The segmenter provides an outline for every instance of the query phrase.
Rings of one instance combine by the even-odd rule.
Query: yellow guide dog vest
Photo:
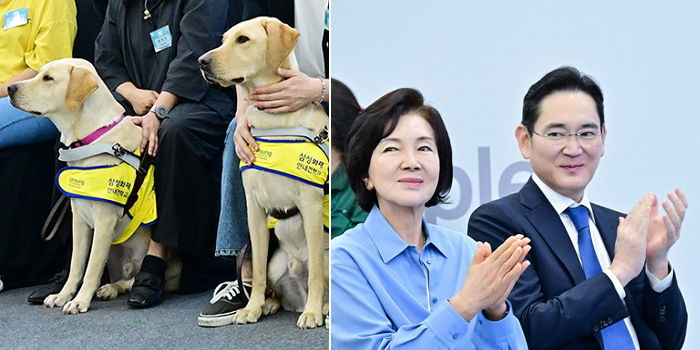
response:
[[[329,176],[329,165],[328,158],[322,149],[310,141],[302,140],[275,140],[260,138],[255,138],[260,150],[256,151],[251,148],[255,156],[255,162],[249,166],[246,162],[240,161],[240,171],[254,169],[273,173],[291,178],[319,188],[324,188]],[[324,197],[324,226],[329,228],[329,197],[326,193]],[[268,227],[272,228],[277,220],[273,219],[268,223]]]
[[[127,163],[123,162],[117,165],[113,165],[90,167],[67,167],[60,170],[56,177],[57,186],[68,198],[79,198],[105,202],[124,207],[131,192],[136,178],[136,170]],[[117,239],[111,244],[119,244],[129,239],[140,225],[149,226],[157,221],[156,200],[154,188],[154,166],[151,165],[138,192],[138,199],[127,214],[132,219]]]

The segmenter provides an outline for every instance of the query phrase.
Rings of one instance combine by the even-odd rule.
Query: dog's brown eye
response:
[[[42,81],[52,81],[53,79],[52,77],[48,75],[44,75],[42,79],[44,80]]]
[[[238,38],[237,36],[236,42],[241,44],[246,42],[250,40],[248,37],[244,36],[239,36]]]

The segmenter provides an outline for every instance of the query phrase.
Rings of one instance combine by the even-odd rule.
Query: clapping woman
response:
[[[518,278],[529,265],[524,259],[530,248],[528,239],[520,235],[511,237],[495,251],[487,244],[477,243],[464,234],[427,223],[423,217],[425,208],[444,202],[452,181],[451,146],[446,128],[437,109],[424,105],[421,93],[413,89],[398,89],[382,97],[367,108],[354,123],[347,137],[345,164],[350,184],[357,195],[358,204],[370,212],[366,221],[332,241],[332,348],[337,349],[381,349],[399,346],[415,349],[445,348],[474,349],[527,349],[523,333],[506,298]]]

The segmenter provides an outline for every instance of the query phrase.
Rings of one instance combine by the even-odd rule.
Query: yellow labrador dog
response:
[[[43,301],[46,307],[63,307],[63,314],[74,314],[87,312],[94,294],[101,299],[114,299],[120,294],[128,292],[147,250],[150,237],[150,227],[141,225],[130,238],[110,251],[111,244],[131,221],[130,217],[122,215],[123,208],[110,203],[71,197],[73,216],[73,249],[69,276],[62,290],[57,294],[50,295]],[[81,59],[61,59],[44,65],[34,78],[14,84],[8,88],[11,103],[16,107],[39,117],[48,117],[57,127],[61,133],[60,140],[65,145],[71,145],[107,125],[114,125],[120,118],[124,119],[96,139],[96,143],[118,143],[126,150],[132,152],[139,147],[141,139],[141,129],[128,118],[123,118],[124,109],[113,97],[90,63]],[[67,163],[71,167],[95,167],[122,163],[114,155],[100,154]],[[110,274],[114,282],[98,288],[109,255],[110,261]]]
[[[246,170],[242,174],[247,201],[247,209],[253,260],[253,288],[248,304],[236,313],[234,321],[239,324],[255,322],[264,314],[276,312],[280,305],[290,311],[303,311],[297,322],[299,328],[313,328],[322,325],[327,310],[328,274],[328,236],[323,229],[324,223],[323,186],[313,186],[289,177],[266,171]],[[246,100],[252,89],[281,81],[276,68],[299,69],[292,51],[299,37],[298,32],[275,18],[259,17],[239,24],[224,33],[222,45],[199,58],[200,67],[206,80],[224,86],[239,84]],[[314,135],[320,135],[327,129],[328,119],[322,107],[315,104],[310,104],[297,111],[273,115],[268,114],[251,106],[247,112],[247,120],[256,129],[273,129],[299,127],[307,129]],[[269,231],[267,227],[268,215],[274,216],[280,212],[292,212],[297,214],[280,220],[274,228],[280,243],[280,249],[274,253],[268,267]],[[265,299],[266,277],[277,298]],[[306,166],[295,156],[292,160],[297,168]],[[259,152],[256,156],[256,164],[263,156]],[[327,172],[328,163],[326,159],[324,165]]]

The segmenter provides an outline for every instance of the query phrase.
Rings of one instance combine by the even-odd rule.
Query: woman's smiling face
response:
[[[424,206],[435,193],[440,172],[440,163],[436,145],[435,134],[431,126],[423,117],[416,113],[408,113],[402,116],[393,132],[381,140],[372,153],[368,172],[368,176],[365,180],[367,187],[376,191],[377,200],[380,208],[391,206],[415,208]]]

